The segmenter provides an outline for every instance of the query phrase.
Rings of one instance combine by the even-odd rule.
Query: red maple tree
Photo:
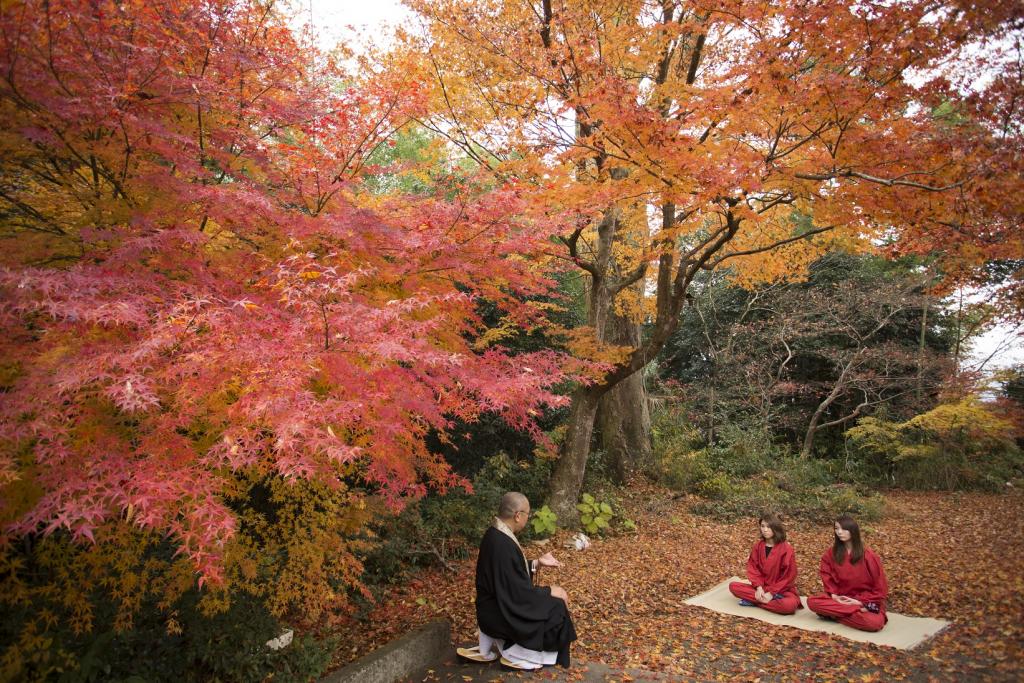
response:
[[[0,144],[4,155],[0,208],[5,243],[0,283],[5,392],[0,413],[0,515],[6,537],[62,529],[83,540],[107,520],[119,518],[175,538],[205,580],[222,581],[223,546],[236,530],[236,518],[222,496],[237,472],[250,467],[282,477],[367,487],[393,502],[462,482],[424,446],[424,435],[491,410],[533,432],[535,409],[564,402],[549,389],[567,375],[563,358],[548,350],[514,357],[496,345],[481,351],[472,344],[485,327],[475,308],[482,297],[498,304],[514,323],[533,324],[543,313],[522,301],[549,292],[552,283],[529,257],[545,245],[536,214],[515,184],[479,185],[468,177],[440,192],[362,202],[354,193],[374,150],[423,106],[420,88],[400,68],[354,75],[290,31],[287,18],[258,0],[154,3],[143,0],[17,0],[0,10]]]

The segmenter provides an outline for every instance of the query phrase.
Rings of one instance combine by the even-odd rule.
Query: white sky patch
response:
[[[398,0],[288,0],[298,14],[297,20],[301,23],[310,23],[317,33],[319,46],[327,50],[342,41],[354,48],[366,44],[384,48],[391,43],[394,28],[412,21],[414,14]]]
[[[998,369],[1003,369],[1018,365],[1024,365],[1024,327],[1001,324],[981,335],[976,339],[965,361],[965,366],[969,368],[975,368],[983,364],[983,372],[989,373]]]
[[[961,363],[964,370],[975,370],[980,369],[987,374],[1002,369],[1024,364],[1024,323],[999,322],[979,335],[967,340],[968,348]],[[967,290],[964,297],[964,303],[981,303],[993,294],[984,290]],[[952,311],[954,308],[952,296],[947,302],[947,310]]]

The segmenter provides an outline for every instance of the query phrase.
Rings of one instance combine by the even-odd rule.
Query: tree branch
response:
[[[613,297],[623,290],[634,284],[644,276],[649,264],[645,261],[640,264],[631,272],[616,283],[612,288],[612,295]]]
[[[750,255],[764,252],[808,237],[812,235],[819,234],[835,229],[837,225],[831,225],[816,229],[813,229],[796,236],[775,242],[775,243],[758,248],[728,253],[722,256],[704,267],[710,270],[729,258]]]
[[[597,266],[594,263],[581,259],[578,252],[578,241],[585,226],[580,226],[567,238],[560,236],[557,238],[564,243],[569,249],[570,258],[574,264],[591,274],[595,279],[599,277]]]
[[[902,177],[890,179],[877,177],[849,169],[840,169],[831,173],[821,174],[811,174],[799,173],[795,174],[796,178],[807,180],[823,181],[846,177],[847,178],[856,178],[890,187],[895,186],[905,186],[932,192],[942,192],[961,187],[965,184],[966,180],[942,186],[933,186],[901,179]]]

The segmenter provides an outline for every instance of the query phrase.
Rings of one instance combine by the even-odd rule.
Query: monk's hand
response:
[[[560,567],[561,565],[559,561],[554,558],[550,551],[542,556],[537,560],[539,566],[550,567]]]
[[[770,592],[766,591],[762,588],[760,591],[760,595],[756,598],[763,603],[767,603],[771,601],[773,596]]]
[[[550,592],[551,596],[560,599],[567,604],[568,602],[568,597],[566,591],[559,586],[555,585],[550,586]]]

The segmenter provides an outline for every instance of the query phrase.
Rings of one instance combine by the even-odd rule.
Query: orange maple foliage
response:
[[[676,327],[691,282],[700,270],[726,268],[740,284],[796,275],[829,244],[868,250],[886,242],[899,253],[942,253],[944,269],[962,278],[978,274],[988,260],[1024,257],[1022,230],[1021,80],[1019,3],[910,0],[906,2],[853,4],[845,0],[794,0],[768,4],[741,0],[707,5],[687,0],[408,0],[425,17],[426,36],[407,38],[407,52],[422,52],[421,69],[433,82],[427,124],[497,175],[518,177],[533,186],[532,199],[550,212],[575,216],[575,228],[559,235],[562,251],[552,255],[569,260],[589,275],[590,348],[600,352],[606,341],[606,321],[616,302],[634,283],[645,282],[654,305],[631,307],[651,323],[649,337],[594,385],[576,391],[564,452],[552,481],[552,505],[562,516],[573,516],[599,396],[653,359]],[[965,65],[980,65],[986,58],[988,71],[979,82],[951,77]]]

